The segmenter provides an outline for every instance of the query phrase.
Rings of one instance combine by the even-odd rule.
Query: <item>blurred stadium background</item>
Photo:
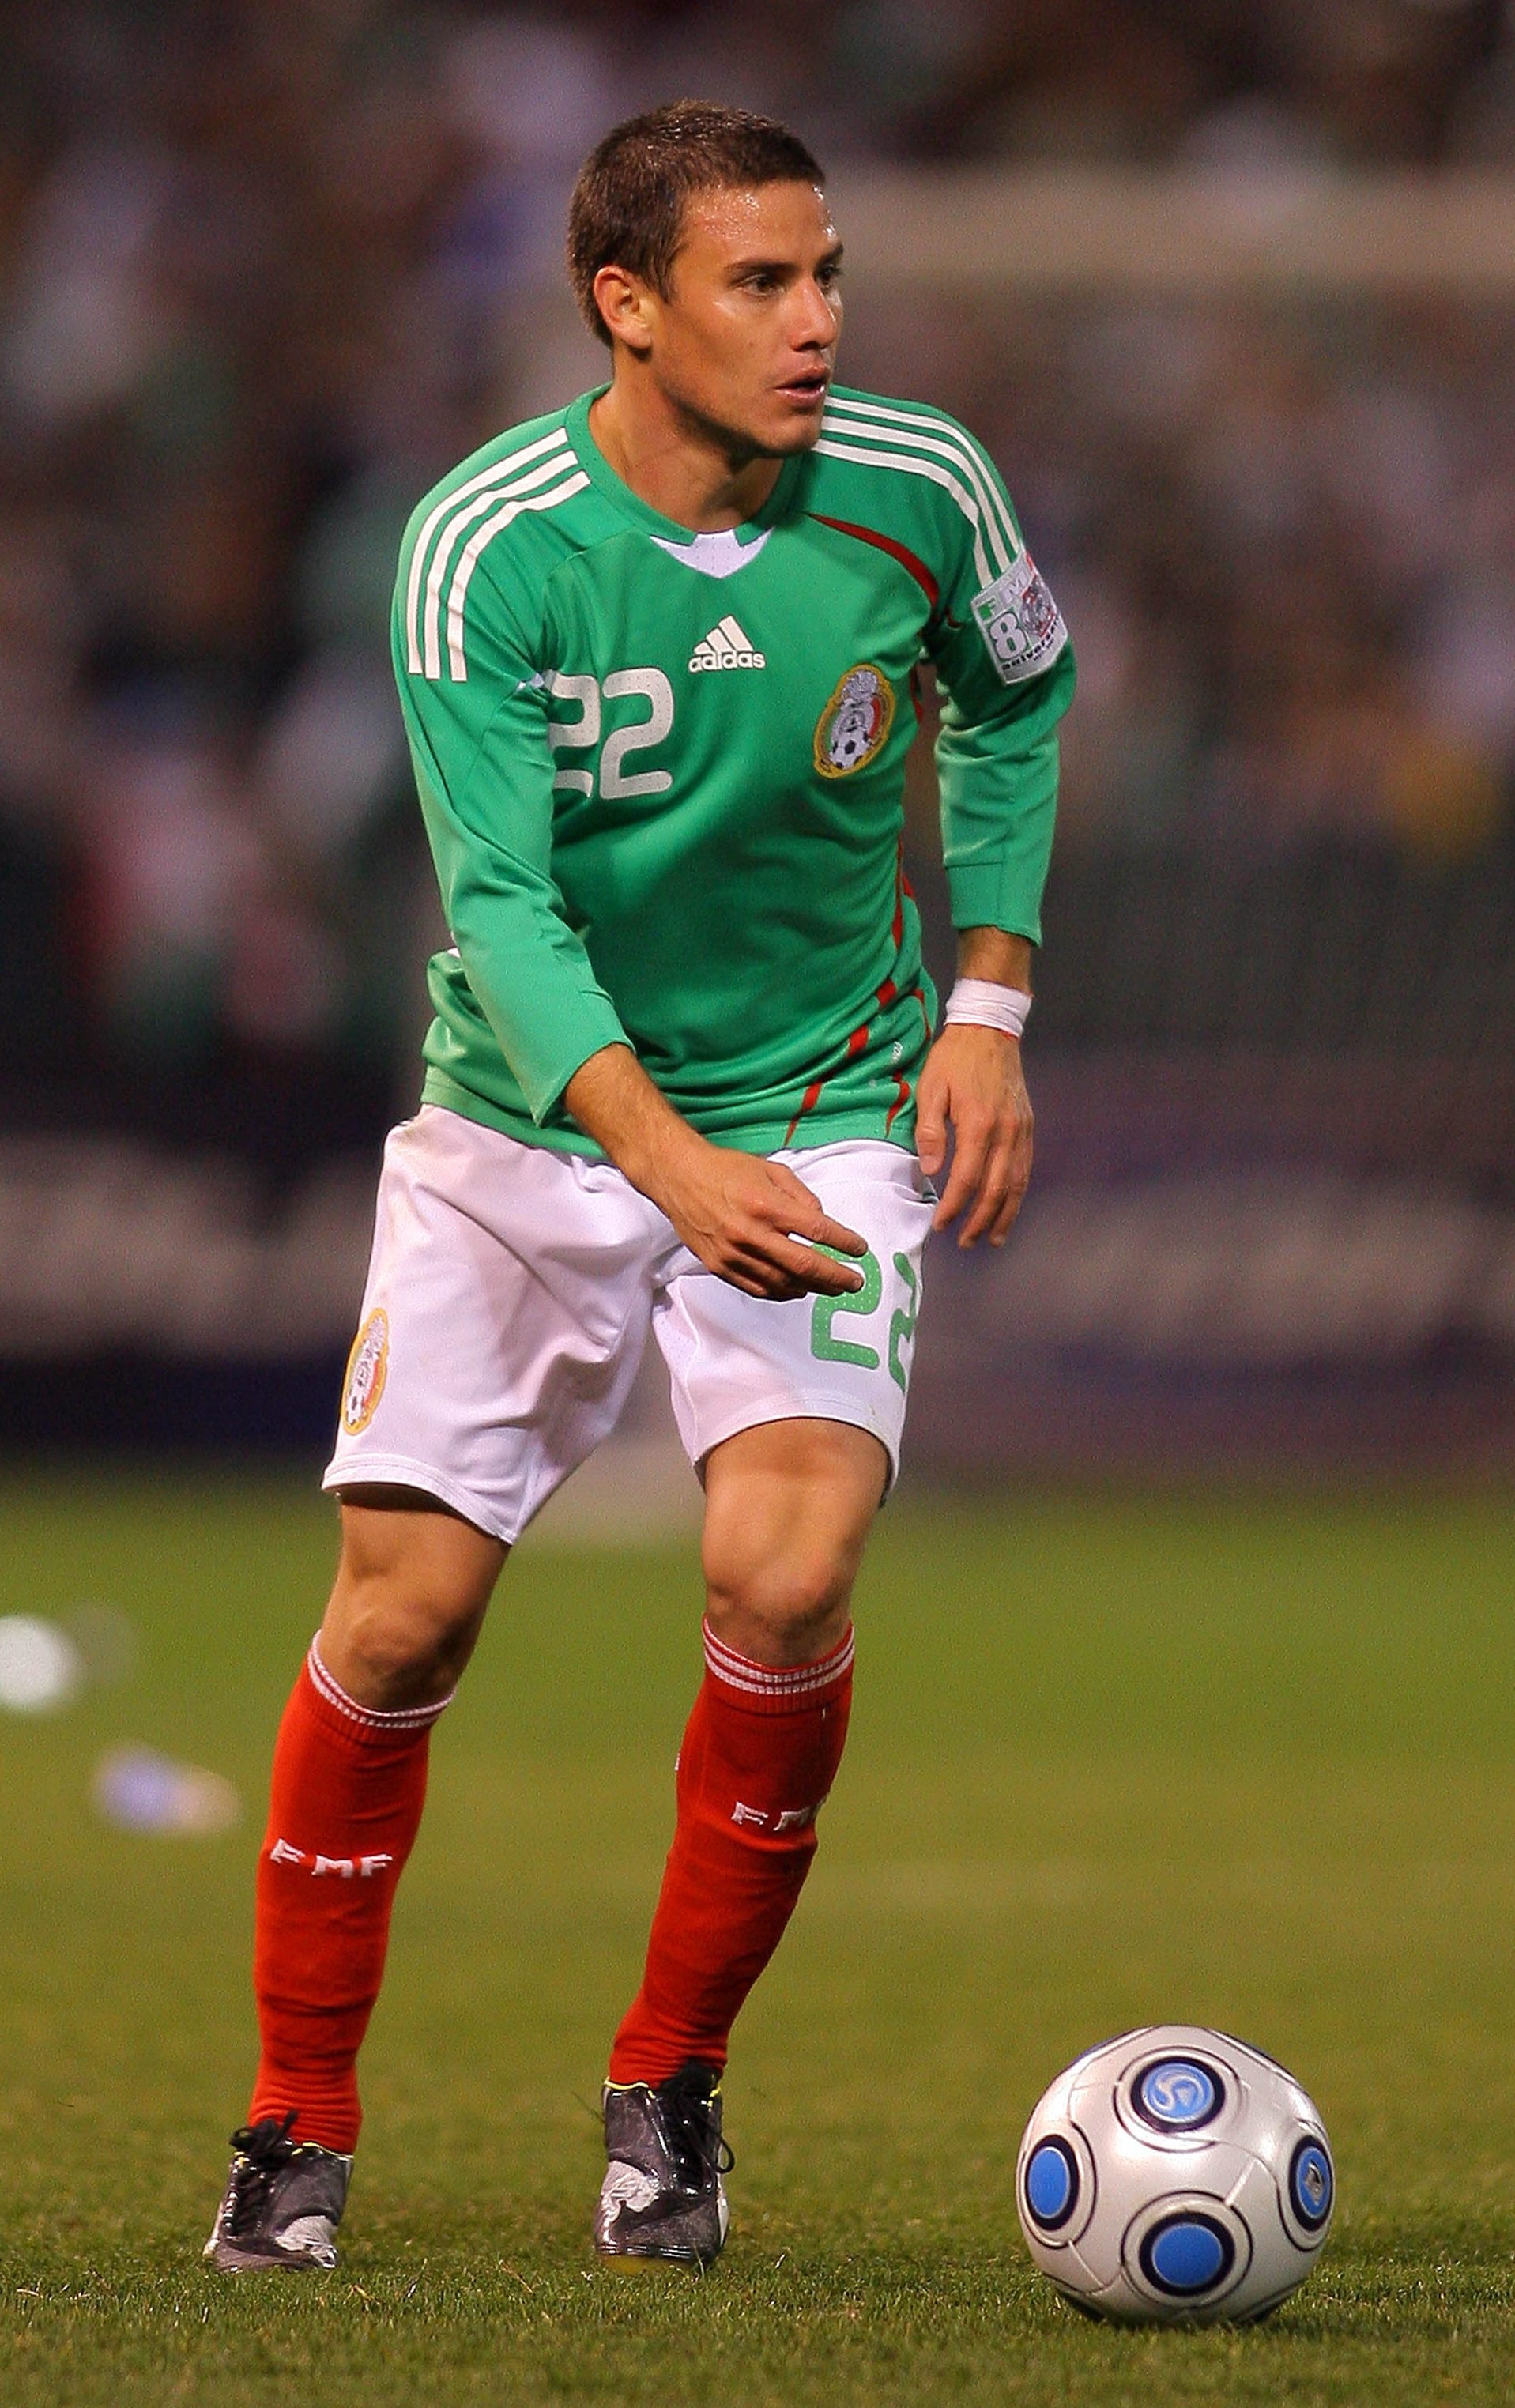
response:
[[[991,1266],[938,1253],[913,1426],[916,1469],[1437,1466],[1503,1472],[1515,1442],[1515,13],[1501,0],[962,0],[510,8],[332,0],[160,7],[57,0],[5,19],[0,136],[0,1435],[12,1443],[321,1447],[360,1288],[380,1135],[412,1102],[434,903],[389,681],[385,614],[397,536],[415,496],[485,436],[595,379],[601,356],[576,322],[559,266],[565,198],[582,152],[618,117],[683,92],[734,99],[792,119],[828,162],[850,266],[844,376],[960,411],[995,451],[1081,655],[1031,1058],[1040,1125],[1038,1178],[1012,1255]],[[938,969],[948,961],[927,752],[918,751],[909,844]],[[664,1426],[650,1385],[631,1428],[650,1447]]]

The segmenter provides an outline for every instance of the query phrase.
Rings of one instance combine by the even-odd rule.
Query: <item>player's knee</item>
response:
[[[347,1652],[361,1663],[372,1685],[395,1692],[450,1686],[470,1651],[477,1627],[476,1617],[450,1610],[446,1601],[397,1592],[384,1583],[367,1582],[349,1590],[344,1599],[343,1627]]]
[[[793,1421],[761,1425],[717,1448],[706,1465],[707,1502],[703,1546],[709,1621],[718,1638],[736,1651],[774,1667],[805,1663],[827,1654],[846,1633],[851,1590],[883,1484],[888,1462],[882,1444],[866,1432],[829,1422]]]
[[[327,1628],[339,1630],[343,1661],[361,1671],[366,1698],[400,1705],[443,1694],[454,1684],[473,1648],[483,1608],[463,1598],[401,1585],[383,1576],[354,1578],[340,1577],[328,1612]]]
[[[736,1550],[707,1556],[707,1615],[717,1638],[757,1661],[779,1664],[811,1661],[830,1649],[846,1629],[855,1562],[832,1547],[799,1544],[752,1556]]]
[[[436,1551],[373,1546],[349,1531],[323,1631],[323,1653],[329,1636],[348,1667],[361,1677],[365,1701],[400,1705],[447,1693],[463,1670],[478,1636],[492,1583],[438,1557]]]

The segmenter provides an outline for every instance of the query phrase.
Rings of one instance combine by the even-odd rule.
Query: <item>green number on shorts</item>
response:
[[[908,1258],[901,1252],[893,1256],[894,1269],[904,1283],[908,1298],[908,1304],[894,1312],[891,1325],[888,1364],[890,1374],[904,1392],[908,1386],[908,1376],[901,1360],[901,1345],[912,1343],[919,1310],[919,1283]]]
[[[839,1296],[816,1296],[811,1320],[811,1352],[819,1359],[849,1363],[869,1369],[878,1369],[880,1358],[875,1349],[835,1337],[831,1325],[836,1312],[870,1315],[879,1305],[882,1294],[882,1273],[877,1258],[870,1250],[860,1258],[843,1255],[832,1248],[822,1247],[818,1250],[834,1255],[836,1260],[855,1265],[863,1273],[863,1286]]]

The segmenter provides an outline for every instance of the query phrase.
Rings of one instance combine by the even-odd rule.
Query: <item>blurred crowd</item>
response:
[[[1080,656],[1079,701],[1065,728],[1062,839],[1070,848],[1108,840],[1265,849],[1334,843],[1394,849],[1429,867],[1456,865],[1500,840],[1515,774],[1515,316],[1439,306],[1367,309],[1334,306],[1270,313],[1254,307],[1059,311],[958,334],[968,410],[1004,462],[1036,551],[1053,575]]]
[[[791,118],[826,158],[1340,163],[1515,165],[1515,54],[1494,0],[857,0],[512,9],[358,0],[55,0],[5,18],[0,99],[0,1009],[9,1075],[76,1060],[182,1080],[257,1063],[371,1069],[409,1045],[413,996],[395,970],[430,942],[417,828],[389,680],[386,610],[397,538],[415,497],[488,433],[568,393],[593,361],[552,303],[567,187],[589,144],[621,115],[685,92],[735,100]],[[1066,837],[1289,847],[1321,835],[1446,863],[1501,845],[1515,755],[1515,328],[1466,308],[934,308],[872,295],[858,309],[845,372],[962,409],[996,452],[1077,634],[1084,683],[1068,738]]]

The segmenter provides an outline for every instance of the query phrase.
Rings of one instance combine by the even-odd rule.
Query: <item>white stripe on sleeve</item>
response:
[[[496,486],[544,452],[567,447],[566,430],[560,427],[542,438],[490,466],[448,494],[434,507],[419,532],[412,551],[407,582],[406,615],[409,669],[416,674],[422,670],[418,605],[428,547],[436,529],[450,511],[477,493]]]
[[[468,589],[478,562],[488,543],[522,512],[550,509],[586,488],[590,481],[586,473],[576,466],[575,473],[550,490],[512,499],[477,528],[459,558],[448,598],[447,629],[450,670],[455,681],[466,681],[467,670],[465,645],[465,612]]]
[[[907,453],[858,448],[822,437],[814,447],[817,452],[873,466],[886,466],[929,479],[950,492],[972,529],[975,563],[981,586],[990,584],[993,577],[984,545],[981,517],[977,500],[958,477],[931,460]]]
[[[1013,565],[1022,548],[993,473],[969,437],[941,423],[875,404],[856,402],[838,396],[827,405],[826,420],[856,438],[896,443],[934,453],[965,469],[974,489],[1000,572]]]

